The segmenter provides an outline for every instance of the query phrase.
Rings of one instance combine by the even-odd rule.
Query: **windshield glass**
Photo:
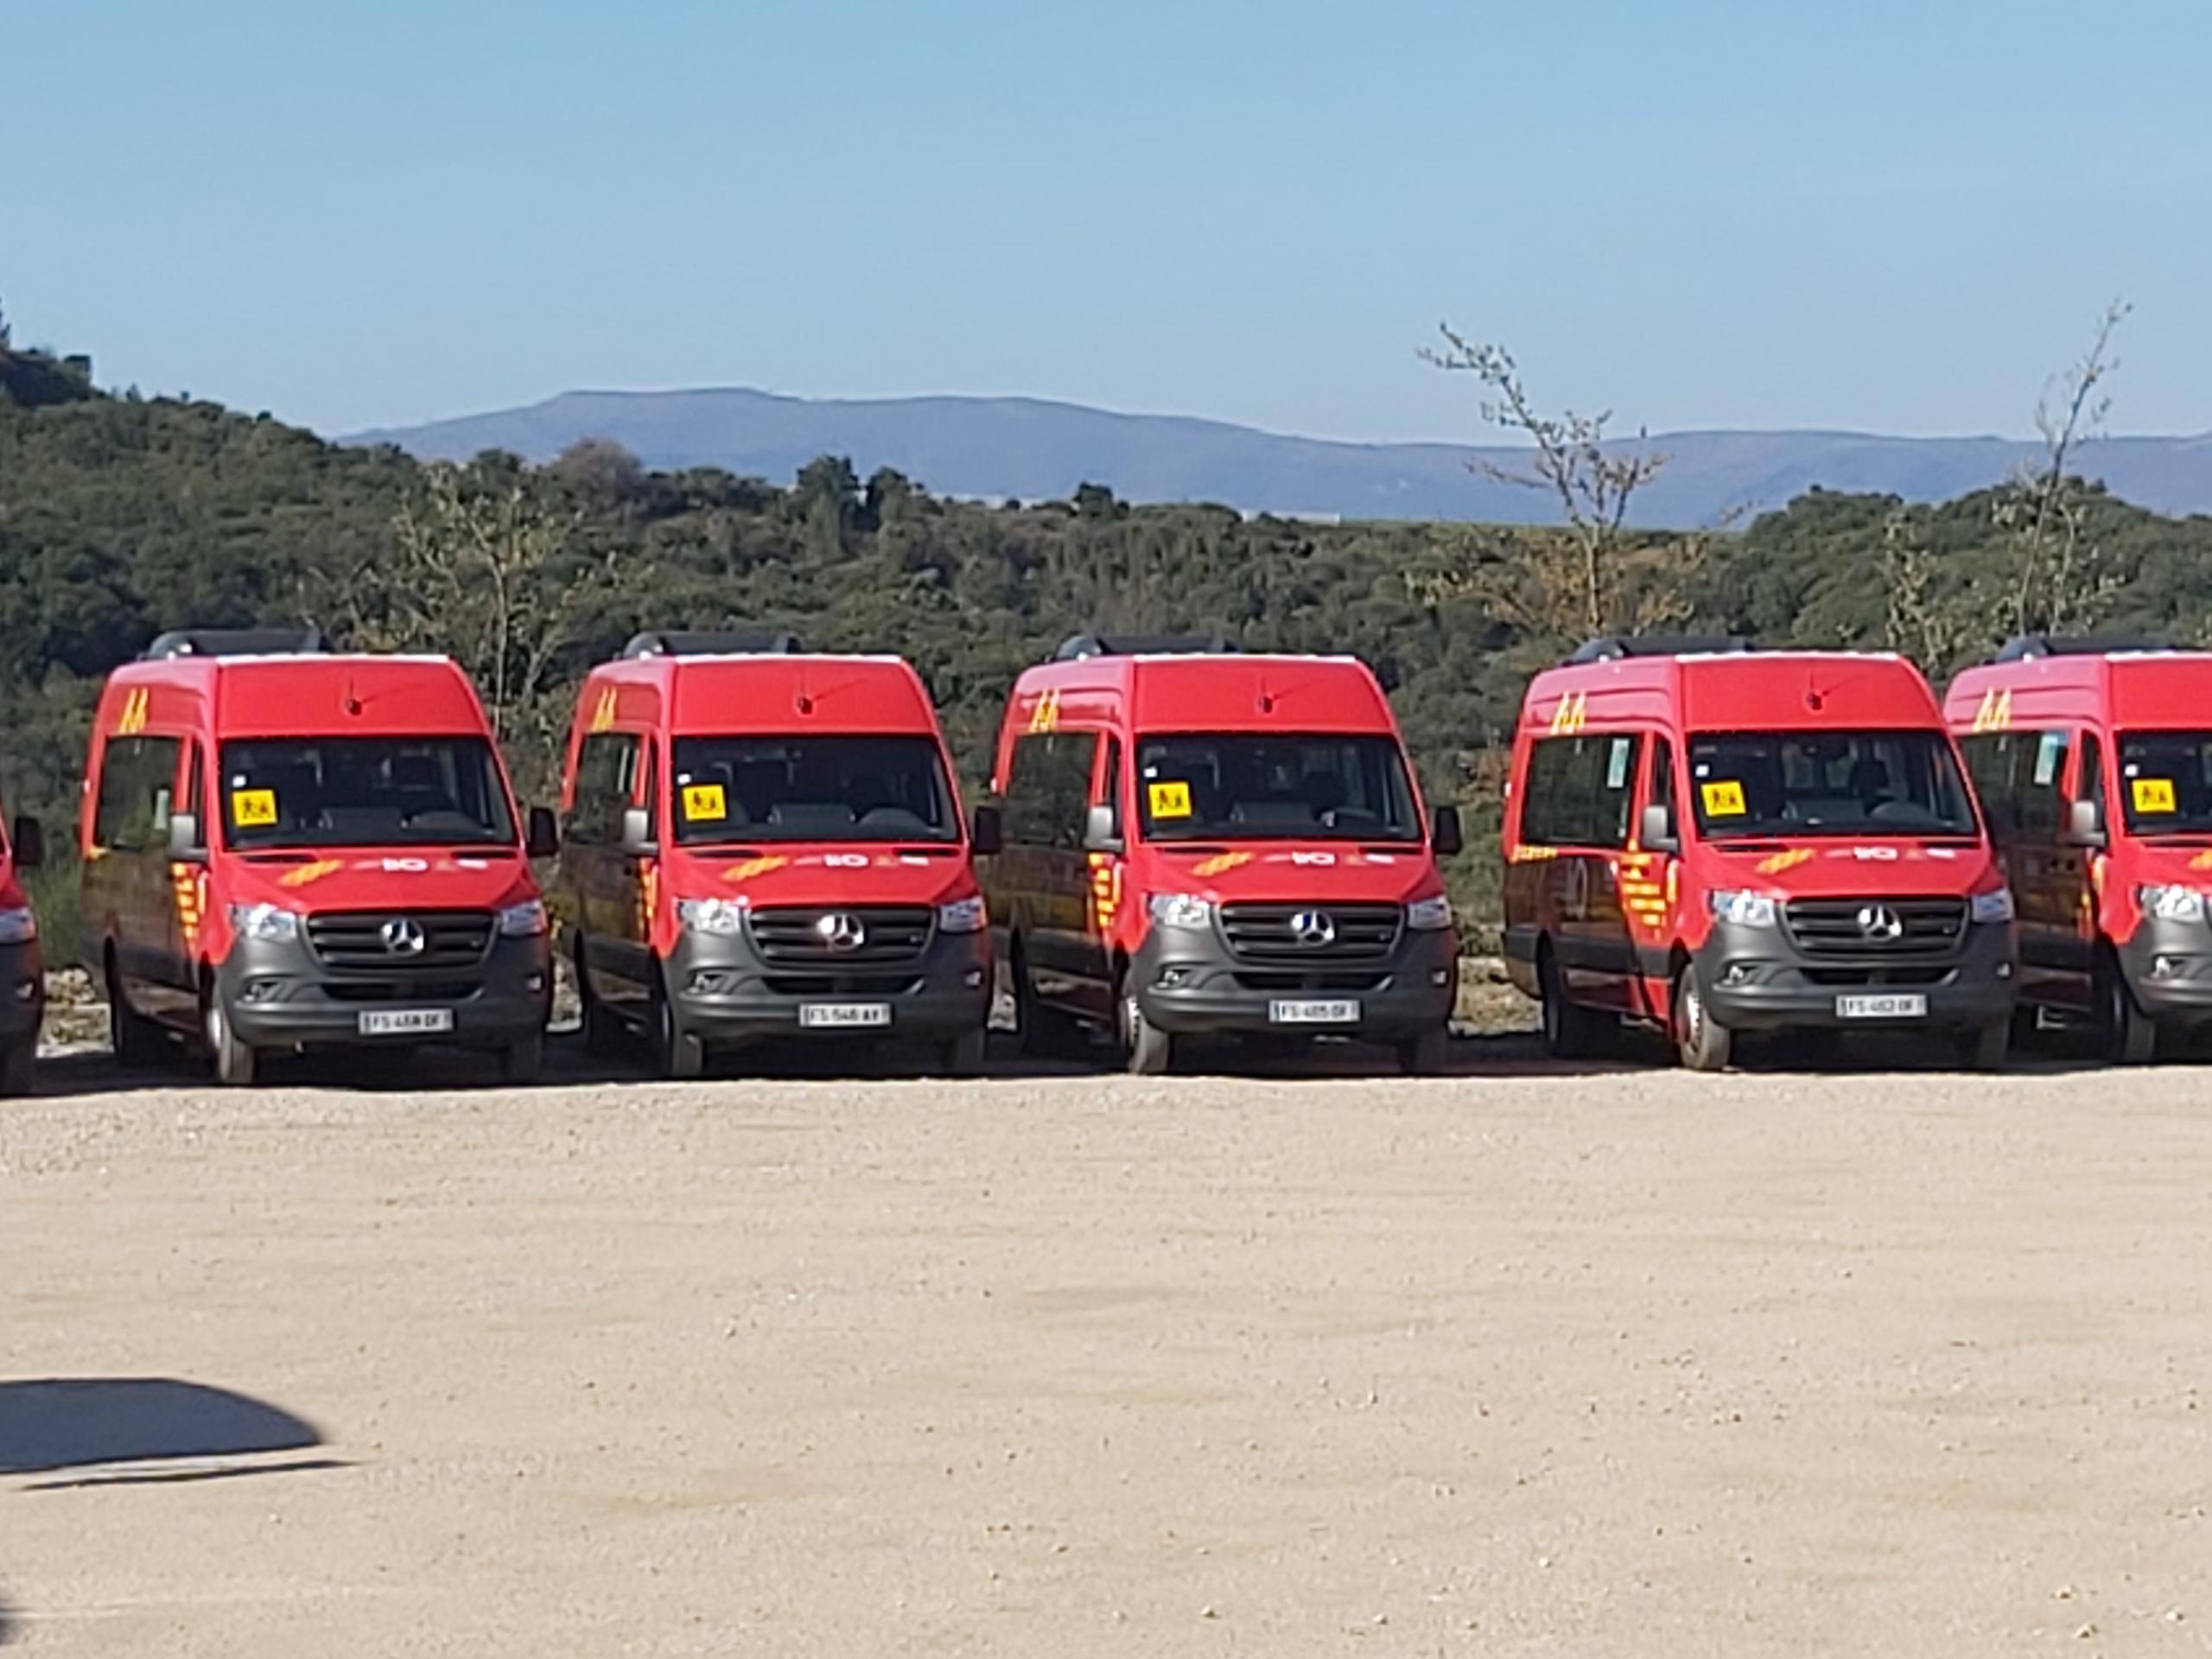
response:
[[[2212,835],[2212,732],[2126,733],[2119,737],[2120,798],[2127,828],[2139,836]]]
[[[1418,842],[1422,838],[1402,756],[1395,740],[1382,735],[1290,735],[1227,734],[1145,736],[1138,745],[1135,799],[1144,833],[1151,840],[1291,839]]]
[[[221,807],[232,847],[250,849],[374,846],[509,844],[516,839],[510,808],[490,745],[479,737],[324,737],[231,741],[221,747]]]
[[[1690,792],[1700,830],[1706,838],[1863,836],[1973,836],[1978,832],[1974,811],[1948,742],[1942,734],[1925,731],[1825,732],[1710,734],[1694,736],[1689,744]]]
[[[769,841],[863,841],[957,842],[960,833],[938,746],[923,736],[836,735],[793,737],[679,737],[674,741],[671,811],[677,842],[690,844]]]

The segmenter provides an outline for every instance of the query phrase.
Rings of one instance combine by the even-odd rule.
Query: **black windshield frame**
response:
[[[1973,841],[1983,834],[1978,807],[1947,734],[1929,728],[1695,732],[1685,744],[1689,799],[1700,838],[1706,841],[1881,839]]]
[[[1418,847],[1426,836],[1403,749],[1395,738],[1382,733],[1159,733],[1141,734],[1135,741],[1132,790],[1142,839],[1151,842],[1273,841],[1376,843]]]
[[[798,842],[957,845],[964,835],[941,746],[934,737],[918,734],[825,733],[767,736],[756,734],[682,735],[672,739],[666,796],[674,842],[688,848]],[[787,780],[779,785],[773,774],[780,767]]]
[[[2134,730],[2115,734],[2113,748],[2119,775],[2119,802],[2128,834],[2139,839],[2212,837],[2212,730]],[[2161,809],[2160,802],[2171,800],[2171,810]]]
[[[496,753],[487,739],[470,734],[335,734],[225,740],[219,753],[218,796],[226,847],[238,851],[292,851],[340,847],[512,849],[518,840],[512,804]]]

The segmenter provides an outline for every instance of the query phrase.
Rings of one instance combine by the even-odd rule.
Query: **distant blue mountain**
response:
[[[1546,498],[1470,469],[1477,459],[1512,466],[1522,457],[1515,449],[1431,443],[1360,444],[1284,436],[1222,423],[1179,416],[1129,415],[1037,399],[949,397],[861,400],[806,399],[736,388],[650,392],[570,391],[530,407],[354,435],[347,442],[393,443],[423,459],[464,459],[492,448],[544,461],[585,436],[612,439],[657,469],[709,466],[786,483],[805,462],[826,453],[849,456],[861,475],[889,465],[940,494],[993,499],[1061,499],[1088,480],[1135,502],[1208,501],[1246,510],[1375,518],[1544,522],[1556,517]],[[1892,493],[1913,500],[1942,500],[2000,481],[2013,467],[2037,459],[2037,445],[1992,437],[1898,438],[1834,431],[1681,431],[1650,440],[1673,457],[1662,475],[1637,496],[1636,518],[1649,527],[1706,525],[1733,510],[1777,508],[1808,488]],[[2173,515],[2212,512],[2212,435],[2103,439],[2082,451],[2081,470],[2130,501]]]

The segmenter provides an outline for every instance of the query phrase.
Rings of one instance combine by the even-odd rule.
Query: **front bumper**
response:
[[[238,940],[216,971],[216,987],[238,1039],[254,1048],[439,1046],[481,1049],[502,1048],[543,1031],[550,1014],[550,939],[541,935],[524,938],[496,938],[481,962],[471,969],[432,974],[399,970],[340,970],[323,964],[303,943]],[[359,1024],[364,1012],[445,1010],[453,1016],[449,1033],[364,1035]]]
[[[2140,1008],[2154,1019],[2181,1024],[2212,1021],[2212,928],[2204,920],[2178,921],[2145,917],[2130,939],[2116,948],[2120,968]]]
[[[1216,929],[1153,926],[1129,963],[1127,982],[1149,1024],[1170,1033],[1230,1033],[1344,1034],[1391,1039],[1441,1028],[1448,1022],[1457,997],[1457,940],[1452,929],[1415,930],[1402,927],[1387,956],[1345,960],[1317,959],[1311,966],[1272,959],[1263,963],[1237,958]],[[1358,1003],[1357,1022],[1340,1025],[1280,1024],[1270,1019],[1271,1005],[1286,1001],[1344,1000]]]
[[[683,1031],[712,1044],[787,1037],[947,1040],[986,1027],[993,993],[988,931],[950,934],[934,929],[919,955],[900,963],[842,965],[832,960],[808,963],[768,963],[747,936],[683,932],[664,967],[670,995]],[[887,1026],[803,1027],[802,1007],[824,1004],[884,1005],[890,1010]]]
[[[1903,1027],[1978,1028],[2010,1018],[2017,995],[2018,956],[2014,930],[2010,924],[1970,924],[1958,954],[1936,960],[1803,954],[1777,927],[1751,927],[1717,923],[1710,938],[1692,957],[1707,1010],[1720,1024],[1732,1029]],[[1838,1013],[1839,996],[1906,993],[1926,997],[1926,1015],[1896,1020],[1845,1018]]]
[[[45,1005],[45,995],[41,954],[38,941],[31,940],[14,944],[0,945],[0,1047],[12,1047],[22,1041],[35,1041],[41,1027]]]

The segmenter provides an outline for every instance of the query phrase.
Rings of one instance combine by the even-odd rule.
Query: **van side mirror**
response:
[[[1119,853],[1123,850],[1123,840],[1119,832],[1115,809],[1111,804],[1101,803],[1090,805],[1086,811],[1083,840],[1084,849],[1088,851]]]
[[[2094,800],[2077,800],[2070,803],[2069,823],[2069,839],[2076,845],[2094,848],[2105,846],[2107,838],[2099,804]]]
[[[1002,811],[997,804],[980,804],[973,809],[971,816],[970,844],[972,853],[978,855],[995,855],[1002,850],[1004,842]]]
[[[169,816],[168,830],[168,854],[171,861],[190,863],[205,862],[207,853],[198,816],[188,811],[175,811]]]
[[[525,855],[531,859],[544,859],[556,855],[560,848],[560,838],[557,823],[550,809],[541,804],[529,808],[526,819]]]
[[[1643,808],[1639,828],[1639,844],[1645,850],[1672,853],[1680,851],[1680,842],[1675,828],[1671,808],[1661,803],[1652,803]]]
[[[1456,855],[1464,849],[1464,832],[1459,812],[1456,805],[1446,804],[1433,809],[1431,837],[1433,851],[1440,858]]]
[[[19,816],[15,819],[12,830],[11,842],[16,867],[20,869],[35,868],[43,864],[45,855],[41,825],[36,818],[28,816]]]
[[[625,854],[637,857],[655,857],[659,850],[652,834],[652,816],[649,807],[631,806],[625,809],[622,818],[620,848]]]

